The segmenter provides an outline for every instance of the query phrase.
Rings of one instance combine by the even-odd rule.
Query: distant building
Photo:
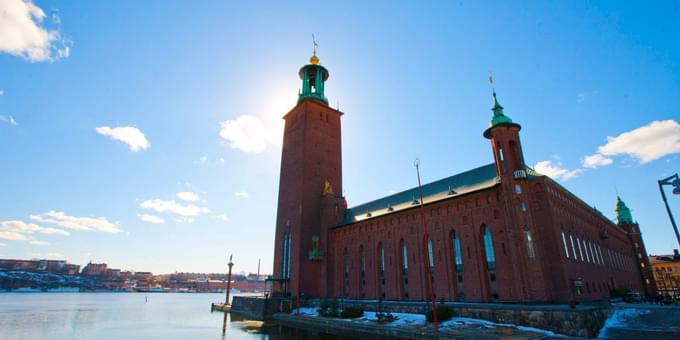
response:
[[[491,121],[482,134],[490,143],[493,162],[423,185],[415,187],[350,208],[343,194],[341,124],[344,113],[329,106],[323,90],[329,73],[315,55],[298,72],[302,82],[297,105],[285,114],[275,239],[273,287],[274,293],[293,296],[426,301],[431,297],[452,301],[558,302],[606,299],[613,288],[625,288],[652,296],[656,291],[640,230],[621,199],[617,199],[617,224],[612,221],[557,182],[526,165],[520,135],[521,126],[505,114],[494,93]],[[456,131],[470,126],[442,126],[439,130],[441,138],[456,139]],[[551,117],[551,129],[560,129],[559,117]],[[412,135],[403,137],[417,142],[420,131],[414,130]],[[459,140],[459,149],[472,141]],[[441,157],[451,157],[447,150],[441,150]],[[389,176],[390,165],[385,165],[385,174]]]
[[[110,277],[114,277],[114,278],[122,276],[121,275],[121,271],[120,269],[116,269],[108,268],[106,271],[106,276]]]
[[[19,270],[26,271],[45,272],[58,274],[75,275],[79,273],[80,265],[70,264],[63,260],[46,260],[44,259],[28,260],[0,259],[0,269],[9,270]]]
[[[100,264],[90,262],[83,268],[82,273],[82,275],[93,276],[98,276],[105,275],[107,271],[107,264],[105,263],[98,263]]]
[[[78,275],[80,272],[80,265],[73,264],[69,264],[67,263],[64,269],[65,269],[65,273],[68,275]]]
[[[669,296],[677,298],[680,298],[680,255],[677,249],[675,249],[674,254],[664,255],[650,255],[649,257],[653,270],[655,281],[656,281],[659,293],[664,296]]]

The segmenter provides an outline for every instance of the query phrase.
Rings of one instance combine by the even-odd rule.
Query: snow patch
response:
[[[598,334],[598,338],[605,338],[608,329],[610,328],[623,327],[627,326],[627,322],[632,319],[639,316],[651,313],[651,311],[647,309],[627,308],[622,309],[616,309],[608,319],[606,320],[604,325]]]

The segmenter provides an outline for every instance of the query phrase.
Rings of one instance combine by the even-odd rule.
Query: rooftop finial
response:
[[[313,48],[313,55],[310,59],[310,63],[315,65],[319,63],[319,59],[316,55],[317,50],[318,46],[318,43],[316,42],[314,34],[312,34],[314,50]]]

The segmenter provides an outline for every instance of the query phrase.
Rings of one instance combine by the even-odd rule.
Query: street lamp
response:
[[[680,234],[678,230],[677,226],[672,214],[669,206],[667,200],[663,187],[665,185],[673,186],[672,194],[676,195],[680,195],[680,178],[677,173],[669,177],[658,181],[659,187],[660,192],[668,214],[675,232],[675,235],[679,245],[680,245]]]

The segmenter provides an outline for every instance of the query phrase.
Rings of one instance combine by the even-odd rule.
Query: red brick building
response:
[[[610,288],[619,287],[653,295],[655,286],[639,229],[621,199],[617,205],[618,223],[614,223],[549,177],[537,173],[525,164],[520,137],[521,126],[506,116],[494,93],[493,115],[489,126],[482,135],[490,141],[493,162],[422,186],[423,201],[421,206],[419,188],[413,188],[348,209],[342,193],[341,112],[329,106],[324,94],[324,86],[329,74],[315,55],[299,70],[302,86],[297,105],[283,117],[285,121],[276,229],[273,286],[276,293],[294,296],[331,296],[361,299],[428,300],[432,288],[438,300],[466,301],[562,302],[577,299],[594,300],[609,296]],[[428,282],[427,265],[431,268],[432,284]]]

